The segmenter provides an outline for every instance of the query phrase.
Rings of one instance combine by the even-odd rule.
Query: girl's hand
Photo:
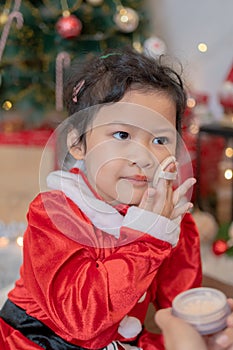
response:
[[[173,199],[173,195],[172,182],[171,180],[167,180],[160,178],[158,182],[156,187],[151,187],[146,190],[139,205],[139,207],[148,211],[170,218],[174,208]],[[176,171],[174,163],[170,163],[165,171]]]
[[[155,188],[151,187],[146,190],[139,205],[140,208],[159,214],[166,217],[170,219],[175,219],[186,213],[193,206],[191,202],[188,202],[185,196],[189,189],[195,184],[196,180],[193,178],[189,178],[174,191],[173,190],[173,181],[160,178],[156,187]],[[174,163],[170,163],[166,169],[166,171],[174,172],[176,169]]]

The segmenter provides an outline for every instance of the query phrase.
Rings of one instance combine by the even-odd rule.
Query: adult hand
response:
[[[157,311],[155,315],[155,320],[157,324],[161,329],[164,337],[165,345],[166,350],[208,350],[204,340],[196,330],[192,326],[188,324],[184,321],[176,317],[171,314],[171,309],[162,309]]]
[[[224,330],[214,335],[212,335],[206,338],[208,349],[215,350],[222,350],[224,349],[229,350],[233,350],[233,299],[229,298],[228,302],[232,311],[232,313],[228,316],[227,321],[227,328]]]
[[[155,316],[155,320],[158,325],[161,329],[164,336],[166,350],[224,350],[233,350],[233,299],[228,299],[228,302],[231,308],[232,312],[227,319],[227,328],[224,330],[216,334],[202,337],[192,326],[188,324],[184,321],[176,317],[171,314],[171,309],[162,309],[156,312]]]

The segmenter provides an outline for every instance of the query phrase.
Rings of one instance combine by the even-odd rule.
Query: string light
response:
[[[207,44],[202,42],[198,44],[198,50],[203,53],[207,52],[208,48]]]
[[[129,20],[128,11],[127,13],[126,8],[125,10],[124,8],[120,10],[120,17],[121,15],[120,19],[122,23],[127,23]]]
[[[192,123],[189,128],[190,133],[194,135],[198,134],[199,130],[199,126],[197,124],[193,123]]]
[[[233,157],[233,148],[229,147],[228,146],[225,150],[225,153],[226,157],[230,158]]]
[[[7,111],[11,109],[13,105],[11,101],[7,100],[3,102],[2,107],[3,109]]]
[[[196,106],[196,102],[194,98],[192,97],[188,97],[187,100],[187,107],[192,108],[194,108]]]
[[[24,246],[23,245],[23,235],[26,229],[26,224],[23,222],[15,222],[5,223],[2,221],[0,221],[0,248],[2,248],[6,247],[10,244],[16,244],[20,247]]]
[[[8,245],[10,241],[7,237],[0,237],[0,247],[4,247]]]
[[[21,247],[23,247],[23,237],[22,236],[18,236],[16,240],[16,243]]]
[[[226,180],[231,180],[233,177],[233,173],[232,169],[226,169],[224,173],[224,176]]]
[[[133,44],[134,49],[138,51],[138,52],[142,52],[143,50],[142,46],[140,42],[141,41],[134,41]]]

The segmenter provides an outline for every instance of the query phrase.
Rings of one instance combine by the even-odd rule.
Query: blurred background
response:
[[[67,116],[63,103],[63,83],[65,74],[73,60],[81,61],[100,52],[106,48],[115,48],[127,45],[156,58],[162,55],[167,55],[183,65],[183,77],[187,89],[188,99],[182,128],[184,141],[190,154],[194,173],[198,181],[193,193],[194,210],[193,214],[200,231],[204,271],[206,275],[233,285],[233,177],[232,173],[233,151],[233,0],[198,0],[194,1],[176,0],[47,0],[0,0],[0,194],[0,293],[4,288],[3,297],[18,274],[18,268],[21,262],[22,236],[26,226],[26,214],[29,203],[40,190],[46,190],[45,178],[50,171],[56,168],[56,150],[51,136],[56,128]]]

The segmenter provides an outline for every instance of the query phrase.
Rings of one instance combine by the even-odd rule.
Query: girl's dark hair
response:
[[[178,132],[180,132],[181,126],[181,118],[186,106],[186,93],[180,75],[172,68],[167,64],[163,63],[163,55],[156,59],[135,51],[130,47],[114,50],[108,50],[100,56],[88,60],[83,63],[75,61],[68,73],[64,89],[64,100],[70,116],[91,106],[117,102],[121,100],[127,91],[131,89],[146,91],[160,91],[165,93],[174,101],[176,108],[176,127]],[[88,117],[85,122],[84,120],[76,121],[76,128],[81,132],[79,128],[79,122],[82,132],[90,121]],[[83,81],[84,81],[81,88],[76,95],[74,95],[75,89],[73,88]]]

